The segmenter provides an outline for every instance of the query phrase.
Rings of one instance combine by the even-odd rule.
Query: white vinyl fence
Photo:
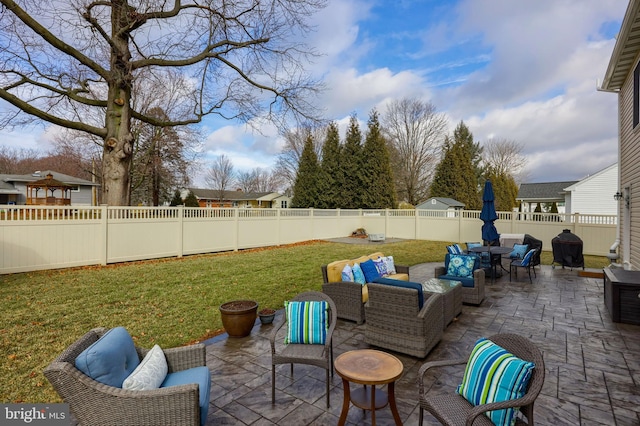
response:
[[[417,239],[452,242],[481,241],[481,222],[478,211],[447,212],[432,210],[353,210],[196,208],[174,207],[84,207],[0,206],[0,274],[101,264],[237,250],[348,236],[359,227],[370,233],[384,234],[388,238]],[[616,217],[608,215],[566,215],[534,213],[499,212],[499,218],[495,223],[499,233],[527,233],[543,241],[543,250],[551,250],[551,239],[568,228],[583,240],[585,254],[606,255],[616,236]]]

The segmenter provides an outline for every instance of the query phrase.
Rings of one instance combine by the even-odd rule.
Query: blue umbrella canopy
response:
[[[493,188],[491,183],[488,179],[485,183],[483,194],[483,206],[480,214],[480,218],[484,223],[482,227],[482,239],[485,241],[492,242],[499,239],[499,234],[493,222],[499,218],[495,209],[494,199],[495,199]]]

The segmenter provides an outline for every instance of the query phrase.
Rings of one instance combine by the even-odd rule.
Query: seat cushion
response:
[[[418,292],[418,299],[419,309],[422,309],[424,301],[423,288],[421,283],[393,279],[385,277],[380,277],[373,281],[375,283],[388,285],[405,288],[416,289]]]
[[[194,383],[198,384],[199,389],[200,424],[205,425],[208,413],[210,397],[210,391],[211,381],[210,370],[205,366],[201,366],[167,374],[165,379],[160,388],[162,388],[187,384]]]
[[[475,287],[474,282],[474,278],[461,277],[450,275],[444,274],[446,275],[442,275],[438,276],[439,279],[443,279],[447,280],[458,281],[462,283],[462,287],[472,288]]]
[[[473,350],[466,366],[462,382],[457,388],[457,392],[475,406],[495,402],[501,402],[516,399],[524,396],[535,364],[531,362],[522,360],[486,338],[479,338]],[[508,409],[490,411],[486,414],[494,424],[505,425],[511,425],[514,418],[517,413],[517,408],[506,408]]]
[[[141,363],[133,341],[127,330],[123,327],[117,327],[108,331],[100,338],[77,356],[75,362],[75,366],[86,375],[99,382],[114,387],[121,388],[124,381],[136,368]]]

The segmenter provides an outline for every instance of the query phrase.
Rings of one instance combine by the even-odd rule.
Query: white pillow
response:
[[[137,367],[123,382],[122,388],[130,390],[150,390],[159,388],[165,379],[168,371],[168,368],[165,356],[160,346],[156,344],[147,354]]]
[[[385,261],[387,269],[387,273],[391,275],[392,274],[396,274],[396,270],[394,262],[393,256],[385,256],[387,257],[383,257],[383,258]]]

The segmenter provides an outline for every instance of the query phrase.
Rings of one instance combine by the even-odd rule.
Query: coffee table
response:
[[[334,368],[343,381],[344,395],[343,405],[338,425],[344,426],[351,403],[364,410],[370,410],[372,414],[372,425],[376,425],[375,416],[375,411],[389,404],[395,421],[396,425],[402,425],[396,405],[394,390],[395,382],[403,374],[403,364],[399,359],[392,355],[381,351],[369,349],[347,351],[334,360]],[[365,385],[365,387],[350,391],[350,382]],[[387,392],[376,390],[376,385],[383,385],[388,384]],[[371,386],[370,393],[367,390],[366,384]]]
[[[443,330],[453,321],[453,319],[462,312],[462,283],[458,281],[435,278],[432,278],[422,283],[423,291],[425,292],[442,294],[443,314]]]

